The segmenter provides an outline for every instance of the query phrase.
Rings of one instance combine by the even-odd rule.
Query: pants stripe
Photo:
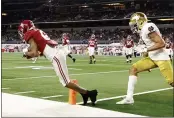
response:
[[[68,84],[68,82],[65,75],[63,71],[59,60],[55,57],[54,58],[54,59],[56,62],[58,66],[60,73],[61,74],[63,79],[64,79],[65,83]]]

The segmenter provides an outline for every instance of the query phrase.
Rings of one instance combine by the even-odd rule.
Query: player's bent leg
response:
[[[170,86],[174,87],[173,72],[173,69],[170,61],[168,60],[164,61],[155,61],[155,62],[158,66],[160,70],[160,71],[162,74],[164,78],[165,78],[169,85],[172,85]]]
[[[129,57],[126,53],[126,61],[128,64],[129,60]]]
[[[130,57],[129,60],[130,64],[132,61],[132,54],[130,54],[129,57]]]
[[[135,86],[137,82],[137,78],[139,77],[137,77],[139,72],[145,71],[152,68],[157,67],[151,59],[147,57],[148,58],[144,58],[133,64],[131,68],[130,67],[129,76],[128,84],[127,93],[126,97],[122,100],[116,103],[117,104],[133,104],[134,102],[133,95]]]
[[[70,57],[73,61],[75,64],[76,59],[73,57],[72,56],[69,52],[68,57]]]
[[[92,56],[89,56],[89,61],[90,59],[89,64],[92,64]]]
[[[90,59],[89,64],[92,64],[92,54],[89,50],[89,61]]]
[[[88,100],[88,96],[91,100],[93,105],[95,104],[96,100],[97,92],[98,94],[97,90],[95,90],[89,91],[85,89],[70,81],[69,74],[68,76],[68,71],[66,63],[66,55],[63,51],[59,51],[57,55],[53,58],[53,62],[52,62],[54,69],[56,73],[59,78],[60,81],[64,87],[72,89],[80,93],[82,96],[84,102],[84,106],[87,102]]]
[[[94,59],[94,65],[96,62],[96,60],[94,55],[92,55],[93,61]]]

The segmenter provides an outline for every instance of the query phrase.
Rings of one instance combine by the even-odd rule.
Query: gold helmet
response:
[[[140,12],[137,12],[133,14],[130,19],[129,24],[130,27],[133,33],[139,33],[141,31],[143,24],[147,22],[148,21],[147,17],[144,13]]]

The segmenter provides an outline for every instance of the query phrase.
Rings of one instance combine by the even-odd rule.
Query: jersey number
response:
[[[132,42],[131,41],[127,41],[127,45],[132,45]]]
[[[41,30],[40,29],[40,33],[42,37],[46,40],[50,40],[50,38],[46,33]]]
[[[91,44],[89,45],[94,45],[96,43],[93,41],[88,42]]]

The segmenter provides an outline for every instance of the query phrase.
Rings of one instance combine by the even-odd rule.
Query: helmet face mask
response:
[[[30,20],[23,20],[25,21],[21,22],[18,28],[18,33],[21,40],[23,40],[23,37],[26,32],[31,29],[34,29],[35,28],[34,23]]]
[[[133,33],[140,33],[141,30],[145,22],[146,23],[148,21],[146,15],[144,13],[140,12],[137,12],[133,14],[130,19],[129,25]]]
[[[136,23],[129,23],[129,25],[131,29],[131,30],[134,34],[139,32],[138,29],[138,27]]]
[[[18,30],[18,34],[20,39],[23,40],[23,34],[21,30]]]

